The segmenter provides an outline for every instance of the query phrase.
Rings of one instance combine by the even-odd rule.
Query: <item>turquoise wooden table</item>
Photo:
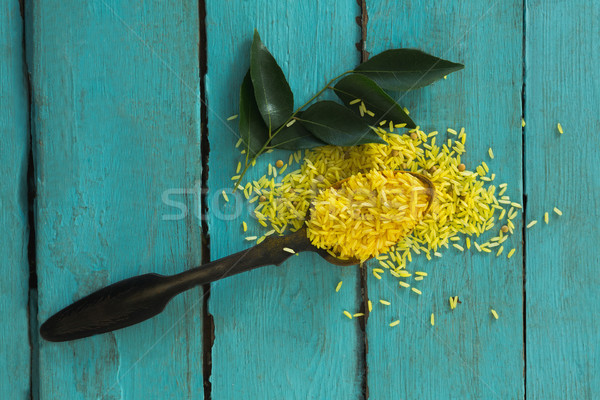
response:
[[[0,200],[2,275],[0,280],[1,396],[6,399],[600,399],[600,252],[598,245],[600,138],[600,3],[587,0],[421,1],[333,0],[284,2],[225,0],[168,2],[7,0],[0,3],[0,171],[3,178]],[[496,155],[490,166],[510,186],[510,196],[525,205],[514,239],[517,250],[512,258],[453,252],[422,266],[431,276],[421,297],[361,275],[359,268],[330,266],[316,256],[301,255],[279,267],[266,267],[187,292],[173,300],[160,316],[128,329],[67,343],[51,343],[38,338],[38,325],[55,312],[91,291],[129,276],[150,272],[171,274],[247,247],[241,239],[240,223],[250,210],[225,208],[219,195],[228,186],[238,160],[236,123],[225,120],[237,110],[239,86],[248,65],[249,47],[254,27],[282,66],[300,103],[316,92],[327,80],[373,54],[393,47],[414,47],[466,65],[465,70],[401,99],[425,130],[465,127],[469,134],[467,162],[480,163],[492,146]],[[366,323],[344,318],[341,311],[349,307],[360,311],[367,298],[394,298],[393,306],[371,313]],[[523,230],[523,221],[538,220],[556,205],[564,216],[552,215],[550,224]],[[275,152],[264,157],[249,174],[258,178],[266,164],[288,154]],[[451,313],[446,299],[458,293],[463,304]],[[389,329],[390,318],[400,318],[400,329]],[[492,306],[501,315],[497,321],[490,316]],[[436,313],[436,326],[428,324],[431,312]],[[345,283],[339,294],[334,289],[340,279]]]

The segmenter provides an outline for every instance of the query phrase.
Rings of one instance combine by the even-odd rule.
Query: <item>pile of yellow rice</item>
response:
[[[283,234],[287,231],[296,231],[303,226],[308,209],[317,196],[338,182],[356,174],[373,171],[405,170],[424,175],[434,184],[436,193],[434,202],[429,210],[414,227],[410,233],[393,246],[386,246],[387,253],[377,256],[379,263],[397,277],[405,276],[400,272],[411,261],[414,254],[421,254],[430,259],[442,256],[441,251],[451,246],[460,251],[473,245],[477,251],[501,255],[504,250],[504,243],[515,228],[513,221],[517,216],[521,205],[512,201],[505,193],[507,189],[506,183],[495,185],[496,177],[485,162],[470,168],[463,164],[461,158],[464,153],[467,134],[463,128],[459,132],[448,128],[445,139],[437,140],[442,136],[437,131],[426,133],[418,127],[405,134],[398,131],[402,127],[382,121],[379,127],[373,128],[388,144],[367,144],[349,147],[325,146],[291,154],[287,163],[279,163],[280,169],[269,163],[267,174],[259,179],[239,186],[250,203],[255,204],[254,214],[260,224],[268,229],[265,235],[247,238],[260,242],[269,234]],[[478,242],[481,234],[493,229],[497,232],[491,239]],[[366,231],[364,227],[352,228],[360,233]],[[508,258],[514,254],[514,249],[508,252]],[[505,233],[499,228],[503,224]],[[335,249],[342,254],[342,248]],[[300,165],[294,170],[293,164]]]
[[[385,170],[381,171],[373,170],[363,174],[359,173],[350,177],[339,184],[322,191],[313,202],[307,225],[307,235],[313,245],[327,250],[336,257],[343,259],[355,258],[362,261],[386,252],[412,230],[422,217],[432,199],[428,189],[421,180],[410,174],[401,171]]]

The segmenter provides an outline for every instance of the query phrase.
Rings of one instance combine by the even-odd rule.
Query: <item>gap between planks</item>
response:
[[[368,343],[367,326],[369,315],[368,300],[369,302],[368,289],[368,280],[367,265],[363,263],[359,267],[359,277],[360,289],[359,293],[361,297],[361,311],[365,317],[359,320],[360,331],[363,336],[362,341],[363,346],[359,353],[359,365],[362,365],[363,372],[361,386],[363,394],[365,400],[369,399],[368,372],[367,356],[368,354]],[[360,10],[360,15],[356,17],[356,21],[360,28],[360,41],[355,45],[360,54],[359,63],[367,61],[370,54],[366,49],[368,15],[367,10],[366,0],[357,0]]]
[[[523,223],[522,232],[522,294],[523,292],[522,301],[523,335],[523,399],[527,400],[527,352],[526,333],[527,325],[526,310],[527,306],[526,295],[526,248],[527,228],[525,223]],[[522,29],[523,33],[522,50],[522,81],[521,104],[522,110],[521,114],[522,120],[526,121],[525,117],[526,103],[526,50],[526,10],[527,0],[523,0],[522,15]],[[522,217],[523,221],[527,221],[526,161],[525,148],[525,134],[527,125],[522,126],[522,149],[521,153],[522,157],[522,183],[523,187],[522,191],[523,195],[522,204],[523,204]]]
[[[27,253],[29,270],[27,314],[29,326],[28,337],[30,352],[30,366],[29,399],[39,399],[39,356],[38,313],[38,282],[36,261],[37,257],[36,246],[36,221],[35,208],[36,188],[34,151],[33,150],[35,143],[32,127],[32,88],[30,78],[28,62],[28,31],[30,23],[28,6],[24,0],[19,0],[20,14],[22,21],[22,34],[23,74],[27,98],[27,107],[26,114],[28,118],[26,122],[26,132],[28,139],[28,154],[26,180],[27,196],[27,209],[28,231]]]
[[[208,207],[206,196],[208,192],[208,179],[210,146],[208,136],[208,120],[206,88],[207,60],[206,15],[206,0],[198,0],[199,42],[200,102],[201,133],[201,163],[202,169],[200,202],[201,214],[202,264],[210,262],[210,238],[207,221]],[[208,304],[210,296],[210,284],[202,285],[203,293],[202,319],[203,323],[202,346],[202,369],[204,396],[204,400],[212,400],[212,388],[210,380],[212,372],[212,349],[214,342],[214,322],[213,317],[208,310]]]

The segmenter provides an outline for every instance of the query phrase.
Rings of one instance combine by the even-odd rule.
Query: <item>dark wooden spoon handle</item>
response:
[[[279,237],[270,237],[262,243],[251,248],[172,276],[166,276],[155,274],[148,274],[132,277],[107,286],[79,300],[50,317],[40,328],[41,337],[49,341],[58,342],[78,339],[127,327],[148,319],[160,313],[174,296],[195,286],[211,282],[265,265],[278,265],[294,254],[283,250],[284,246],[297,252],[314,250],[306,238],[306,233],[303,229],[291,235]]]

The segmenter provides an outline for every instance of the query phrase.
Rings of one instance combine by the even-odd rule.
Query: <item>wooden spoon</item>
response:
[[[361,262],[357,259],[342,260],[331,255],[325,250],[313,246],[307,237],[306,226],[299,230],[289,235],[277,237],[271,236],[261,243],[248,249],[175,275],[167,276],[151,273],[132,277],[107,286],[75,302],[55,314],[42,324],[40,331],[41,336],[48,341],[59,342],[78,339],[127,327],[144,321],[162,312],[169,301],[175,296],[194,287],[267,265],[279,265],[293,255],[282,248],[291,248],[297,253],[305,251],[314,251],[331,264],[342,266],[356,265]],[[408,172],[418,178],[428,187],[429,203],[424,215],[431,205],[434,195],[434,186],[430,180],[419,174]],[[333,186],[339,188],[343,180]]]

